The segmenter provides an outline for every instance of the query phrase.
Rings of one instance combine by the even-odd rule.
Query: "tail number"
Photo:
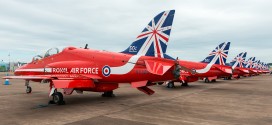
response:
[[[129,52],[137,52],[137,47],[135,46],[129,46]]]

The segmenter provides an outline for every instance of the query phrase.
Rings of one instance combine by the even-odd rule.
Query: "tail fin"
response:
[[[253,67],[253,68],[258,69],[259,67],[260,60],[256,60],[255,62],[254,60]]]
[[[243,52],[239,54],[234,58],[235,59],[231,62],[229,63],[231,63],[233,70],[235,67],[239,67],[244,68],[245,67],[244,62],[245,64],[245,60],[247,53],[248,52]]]
[[[215,64],[226,65],[226,60],[227,58],[230,45],[230,42],[225,42],[223,43],[222,43],[213,50],[209,55],[209,56],[205,58],[202,62],[207,63],[211,63]]]
[[[261,70],[264,70],[265,63],[263,62],[261,62]]]
[[[258,69],[261,70],[262,70],[263,62],[259,62],[259,66]]]
[[[173,20],[174,18],[175,10],[171,10],[167,11],[164,11],[159,14],[151,20],[147,26],[144,29],[138,36],[134,42],[125,50],[122,53],[130,54],[135,55],[141,55],[159,57],[161,58],[168,57],[165,53],[167,48],[167,43],[168,43],[172,27]]]
[[[255,59],[255,57],[250,57],[246,63],[246,66],[244,67],[249,68],[253,68],[254,63]]]

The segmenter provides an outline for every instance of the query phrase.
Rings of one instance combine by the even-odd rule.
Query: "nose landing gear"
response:
[[[26,89],[26,93],[28,94],[32,92],[32,88],[29,86],[27,86]]]
[[[27,95],[28,94],[32,92],[32,89],[29,85],[29,80],[27,80],[25,81],[26,91]]]

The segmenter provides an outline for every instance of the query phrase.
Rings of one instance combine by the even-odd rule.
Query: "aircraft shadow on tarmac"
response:
[[[82,95],[78,94],[64,97],[67,104],[75,106],[78,105],[85,105],[83,104],[91,105],[104,104],[102,103],[109,104],[118,104],[122,105],[124,101],[129,101],[129,99],[133,98],[138,99],[136,98],[141,98],[141,96],[145,96],[144,94],[134,93],[119,93],[118,91],[114,94],[117,96],[113,97],[101,97],[101,95],[96,93],[95,95],[91,95],[91,94],[95,94],[91,92],[87,92],[92,96],[88,96],[87,94]],[[200,89],[207,88],[212,85],[216,84],[220,84],[229,82],[229,80],[218,80],[218,81],[210,83],[204,83],[203,81],[199,81],[195,83],[189,83],[189,86],[185,87],[183,85],[182,87],[180,83],[175,83],[175,88],[166,88],[166,85],[158,85],[152,87],[155,87],[157,89],[156,93],[160,93],[160,91],[166,91],[170,93],[172,92],[188,90],[196,89]],[[236,90],[224,88],[211,88],[211,91],[224,91],[228,92],[232,91],[237,91],[237,93],[251,93],[249,92],[243,92],[240,90]],[[54,105],[43,103],[44,104],[39,104],[32,109],[36,109],[43,108],[47,107],[56,106],[58,105]],[[236,83],[231,83],[233,84],[237,84],[238,82]]]
[[[89,105],[106,104],[117,104],[124,105],[123,103],[124,101],[128,101],[128,99],[135,98],[139,98],[141,96],[145,96],[144,94],[134,93],[119,93],[121,94],[116,94],[116,96],[114,97],[101,97],[101,95],[94,96],[96,95],[89,96],[85,94],[84,96],[80,95],[73,95],[64,97],[66,98],[65,100],[68,106],[69,105],[75,106],[80,105],[85,105],[85,104]],[[58,105],[51,104],[45,103],[40,103],[42,104],[37,104],[37,105],[31,108],[32,109],[38,109],[42,108],[51,107],[60,106]],[[94,94],[92,93],[87,93],[90,94]],[[64,107],[66,107],[65,104]],[[61,107],[63,107],[62,105]]]

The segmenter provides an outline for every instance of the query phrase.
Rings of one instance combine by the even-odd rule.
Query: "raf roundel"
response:
[[[106,65],[107,66],[104,66],[102,70],[102,74],[106,77],[108,77],[110,75],[111,71],[110,67]]]

